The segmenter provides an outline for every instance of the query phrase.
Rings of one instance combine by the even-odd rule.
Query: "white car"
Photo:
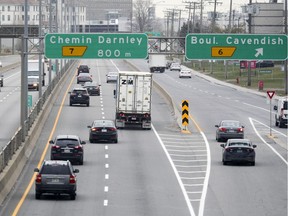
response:
[[[179,73],[179,78],[183,78],[183,77],[187,78],[191,78],[192,75],[190,70],[181,70]]]
[[[175,62],[171,64],[170,67],[170,71],[176,70],[177,71],[181,71],[181,65],[179,63],[175,63]]]

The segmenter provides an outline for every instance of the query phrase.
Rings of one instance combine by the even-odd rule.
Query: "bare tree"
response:
[[[136,0],[133,7],[134,11],[134,20],[133,27],[134,31],[143,33],[141,32],[149,31],[149,28],[151,24],[150,9],[151,4],[151,0]]]

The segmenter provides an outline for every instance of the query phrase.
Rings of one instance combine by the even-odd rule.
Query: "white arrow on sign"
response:
[[[257,56],[262,55],[263,57],[263,48],[257,48],[259,49],[254,49],[257,51],[255,55],[255,57],[259,57]]]

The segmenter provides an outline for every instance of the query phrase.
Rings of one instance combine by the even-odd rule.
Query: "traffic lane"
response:
[[[0,60],[2,63],[2,68],[9,65],[17,63],[20,63],[21,61],[21,56],[19,55],[4,55],[6,56],[2,56],[1,55]]]
[[[89,155],[91,155],[91,158],[98,159],[102,157],[97,157],[97,154],[93,151],[88,150],[88,157],[87,155],[87,151],[84,152],[86,152],[86,156],[85,165],[83,166],[78,167],[81,168],[80,172],[82,173],[86,173],[85,170],[87,171],[88,175],[97,175],[95,176],[83,176],[84,174],[82,176],[78,175],[79,183],[79,185],[81,185],[89,190],[89,191],[91,195],[91,189],[87,184],[87,179],[92,179],[93,181],[93,187],[95,187],[95,182],[100,182],[102,181],[97,179],[98,174],[102,172],[100,171],[98,172],[97,166],[95,169],[95,164],[99,165],[101,162],[94,162],[89,159]],[[21,215],[21,212],[26,212],[24,213],[32,214],[32,212],[29,213],[30,209],[26,209],[26,206],[30,206],[30,207],[34,206],[32,211],[35,212],[42,211],[45,216],[46,211],[49,216],[57,211],[58,214],[60,208],[60,213],[62,212],[61,205],[62,204],[56,201],[56,205],[53,200],[48,199],[49,203],[47,206],[47,203],[46,203],[42,205],[37,202],[37,204],[33,202],[35,202],[33,194],[34,194],[33,189],[31,190],[29,194],[27,199],[25,200],[24,205],[21,209],[19,214]],[[89,211],[83,209],[90,209],[85,207],[84,208],[86,202],[87,204],[87,199],[85,199],[85,195],[83,195],[83,197],[80,192],[77,193],[81,195],[81,196],[77,197],[77,200],[81,201],[83,198],[85,203],[80,202],[80,205],[71,204],[69,202],[68,209],[69,210],[65,209],[65,213],[69,212],[70,206],[72,206],[73,205],[73,209],[76,208],[83,213],[83,211],[85,215],[89,215]],[[67,123],[70,127],[73,125],[77,125],[77,128],[82,128],[81,126],[79,127],[79,122],[83,122],[79,119],[83,120],[83,116],[84,116],[89,117],[90,113],[87,113],[87,116],[86,115],[86,114],[81,116],[77,115],[73,115],[73,116],[72,120],[71,117]],[[65,112],[61,113],[61,118],[68,119],[65,117],[67,114],[67,117],[71,116],[71,115],[70,111],[75,114],[74,109],[72,112],[73,107],[64,106]],[[57,126],[57,132],[60,132],[67,130],[67,125],[62,125]],[[91,174],[91,167],[85,167],[86,163],[89,165],[90,164],[94,164],[94,170],[96,171]],[[118,161],[123,160],[122,155],[117,153],[118,157],[121,157],[117,159],[117,164],[119,163]],[[96,148],[95,147],[94,143],[93,145],[86,145],[85,147],[86,149],[90,147]],[[147,141],[149,142],[151,141],[147,140],[147,136],[144,136],[146,137],[140,140],[145,140],[145,146]],[[84,135],[85,131],[87,131],[85,127],[85,130],[78,133],[79,134]],[[72,129],[68,132],[73,132],[79,129],[73,129],[75,127],[72,127]],[[85,180],[82,185],[81,183],[81,179],[85,179]],[[157,184],[162,186],[163,181]],[[67,121],[60,120],[60,122],[65,122]],[[99,195],[100,193],[95,192],[95,194]],[[55,106],[57,107],[58,105],[56,102]],[[119,147],[119,145],[115,145],[115,147]],[[104,187],[99,186],[103,190]],[[135,131],[132,131],[135,136]],[[73,215],[75,211],[70,213],[72,214]],[[93,110],[93,107],[89,107],[88,109],[92,108]],[[48,131],[45,128],[44,129],[44,131]],[[134,140],[133,142],[133,146],[135,144]],[[137,197],[133,198],[137,200]],[[93,203],[93,206],[95,206],[95,203]],[[138,185],[137,189],[137,191],[139,187]],[[60,205],[57,207],[58,203]],[[130,137],[128,136],[123,136],[126,137]],[[77,107],[75,108],[79,108],[81,107]],[[127,132],[125,131],[123,130],[123,132]],[[150,153],[151,149],[149,149]],[[146,160],[145,162],[142,163],[146,163]],[[103,166],[100,165],[102,168]],[[102,202],[98,202],[101,203],[102,205]],[[151,133],[151,131],[148,132]],[[135,142],[138,143],[138,141]],[[98,146],[101,147],[101,145]],[[93,191],[92,194],[94,194]],[[120,136],[121,138],[121,133]],[[178,184],[177,187],[178,189]],[[39,205],[39,210],[38,208]],[[63,212],[64,214],[64,209]]]
[[[261,169],[257,169],[257,175],[250,175],[246,178],[239,176],[234,177],[235,175],[229,171],[226,173],[220,172],[222,176],[229,176],[229,180],[225,179],[223,189],[227,183],[233,186],[233,182],[239,182],[239,180],[250,183],[254,182],[254,178],[266,179],[260,185],[260,187],[268,187],[266,191],[262,191],[264,194],[260,194],[258,186],[254,186],[250,189],[249,185],[243,184],[243,188],[247,187],[246,191],[245,189],[229,191],[238,194],[229,200],[231,200],[230,206],[234,207],[234,203],[239,203],[239,198],[242,202],[243,206],[247,205],[254,200],[261,202],[262,196],[268,198],[263,202],[272,203],[278,202],[269,195],[272,194],[281,192],[281,200],[285,200],[286,196],[286,184],[287,178],[285,172],[287,168],[283,162],[268,147],[264,146],[262,148],[261,144],[263,144],[259,138],[255,133],[249,121],[249,116],[256,116],[263,119],[264,111],[253,111],[245,109],[243,106],[237,106],[237,104],[227,104],[217,100],[214,96],[205,97],[206,93],[204,92],[199,93],[197,92],[193,94],[193,99],[189,98],[184,98],[191,101],[190,108],[192,115],[196,120],[207,136],[209,140],[211,149],[212,166],[210,180],[210,185],[215,182],[218,178],[213,175],[220,173],[213,168],[218,164],[212,164],[215,160],[221,163],[221,148],[217,142],[217,148],[215,148],[215,129],[214,124],[218,124],[219,121],[214,120],[217,123],[211,124],[213,119],[239,119],[244,123],[246,127],[245,129],[246,137],[252,140],[255,144],[260,143],[256,150],[257,156],[256,167],[258,163],[264,167],[261,173]],[[274,178],[267,179],[267,174],[272,172],[274,177],[281,179],[277,181],[279,187],[276,189],[270,187],[269,186],[275,182]],[[267,157],[271,158],[275,162],[271,164],[281,168],[275,171],[269,166],[265,166],[265,162]],[[184,91],[177,88],[175,88],[169,93],[176,98],[180,98]],[[218,209],[220,216],[222,211],[226,211],[225,204],[226,203],[223,199],[224,207],[221,207],[222,203],[218,208],[214,206],[211,216]],[[252,208],[248,210],[253,213],[260,215],[263,213],[262,208],[256,209]],[[258,193],[260,197],[250,197],[250,193],[245,194],[247,191],[255,194]],[[207,113],[212,113],[218,110],[222,110],[216,114],[218,115],[210,115],[207,119]],[[280,202],[279,208],[282,213],[287,209],[283,209],[283,202]],[[247,195],[249,202],[242,201],[241,197],[246,197]],[[226,194],[224,189],[220,194],[225,194],[227,198],[230,193]],[[172,89],[171,84],[167,84],[167,89]],[[273,211],[273,210],[266,207],[267,211]],[[214,200],[210,198],[210,202],[214,203]],[[217,198],[218,193],[214,196]],[[236,208],[238,212],[240,208]],[[282,151],[283,155],[286,152]]]

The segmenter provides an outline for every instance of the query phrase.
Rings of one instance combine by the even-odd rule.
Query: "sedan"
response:
[[[117,129],[115,125],[114,121],[110,120],[96,120],[90,125],[86,127],[90,128],[89,133],[89,139],[90,143],[93,143],[99,141],[111,141],[115,143],[118,143],[118,134]]]
[[[225,140],[235,138],[243,139],[244,137],[244,127],[239,121],[233,120],[222,120],[219,124],[214,126],[217,127],[216,134],[216,139],[219,143],[221,140]]]
[[[49,143],[52,144],[51,149],[51,154],[50,159],[53,160],[65,160],[76,161],[81,165],[83,165],[84,157],[84,150],[83,146],[86,142],[81,140],[77,135],[58,135],[54,140],[50,140]]]
[[[106,83],[113,82],[117,82],[118,76],[118,72],[108,72],[108,74],[106,76]]]
[[[91,75],[88,73],[79,73],[79,75],[77,77],[77,84],[79,84],[87,82],[91,82],[93,81]]]
[[[250,163],[253,167],[255,164],[255,156],[256,156],[254,148],[258,147],[256,145],[252,145],[251,141],[247,139],[228,139],[226,143],[219,145],[223,148],[222,155],[222,159],[223,165],[227,165],[228,162],[243,162]]]
[[[189,70],[181,70],[179,73],[179,78],[191,78],[192,74],[191,76],[191,71]]]
[[[87,89],[88,92],[90,96],[95,95],[99,96],[100,94],[100,85],[98,83],[94,82],[86,82],[83,86],[83,88]]]
[[[170,67],[170,71],[176,70],[177,71],[181,71],[181,65],[178,63],[175,62],[171,64]]]

